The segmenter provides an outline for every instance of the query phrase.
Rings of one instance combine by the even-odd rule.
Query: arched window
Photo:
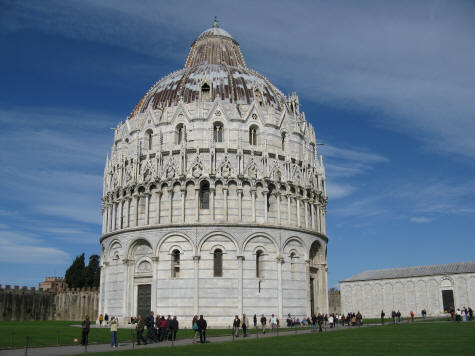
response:
[[[153,141],[153,131],[150,129],[146,131],[146,135],[148,151],[152,149]]]
[[[286,134],[284,131],[281,135],[281,148],[284,152],[285,150]]]
[[[176,128],[176,144],[183,144],[181,143],[185,141],[185,128],[183,124],[178,124]]]
[[[213,254],[214,264],[214,277],[222,277],[223,273],[223,251],[220,249],[216,249]]]
[[[258,128],[255,126],[251,126],[249,130],[249,144],[254,146],[257,145],[257,134]]]
[[[179,278],[180,276],[180,251],[177,249],[176,249],[172,251],[171,268],[172,278]]]
[[[262,268],[263,252],[262,250],[258,250],[256,253],[256,278],[262,278],[263,274],[262,273]]]
[[[201,87],[201,99],[205,101],[207,101],[211,99],[211,91],[210,86],[206,83],[204,83]]]
[[[209,209],[209,201],[210,189],[209,182],[205,181],[202,181],[200,187],[200,208],[203,209]]]
[[[214,124],[213,129],[213,136],[214,142],[218,143],[223,142],[223,124],[218,122]]]
[[[290,255],[290,265],[291,279],[295,279],[296,271],[296,263],[297,257],[295,252],[292,252]]]

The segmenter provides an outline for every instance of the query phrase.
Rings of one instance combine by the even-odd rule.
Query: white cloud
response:
[[[355,187],[348,185],[340,184],[332,182],[328,182],[327,185],[326,191],[329,198],[330,199],[337,199],[345,197],[351,194],[355,189]]]
[[[411,222],[418,223],[428,223],[432,221],[432,219],[425,217],[411,217],[410,220]]]
[[[35,264],[63,264],[68,262],[70,258],[67,253],[57,248],[40,246],[42,244],[42,240],[30,235],[14,231],[0,231],[0,262],[26,263]]]

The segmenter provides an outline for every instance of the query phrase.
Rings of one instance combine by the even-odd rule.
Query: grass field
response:
[[[248,339],[244,341],[234,342],[204,344],[162,349],[140,349],[133,351],[115,351],[121,355],[172,355],[257,355],[261,356],[274,355],[398,355],[475,355],[475,348],[472,344],[473,336],[475,332],[475,323],[433,322],[411,324],[389,325],[382,327],[353,328],[338,332],[332,332],[317,334],[305,334],[262,339]],[[97,353],[94,355],[111,355],[108,353]]]
[[[13,348],[20,348],[25,346],[28,337],[29,347],[35,347],[65,345],[74,345],[74,338],[81,342],[81,329],[78,327],[72,327],[71,325],[79,325],[80,321],[0,321],[0,349]],[[110,329],[105,328],[91,328],[89,335],[89,343],[110,343]],[[118,336],[119,343],[129,341],[134,337],[134,331],[129,329],[119,329]],[[231,335],[231,329],[208,329],[208,336]],[[191,329],[181,329],[177,335],[177,339],[192,338],[194,333]],[[249,333],[255,333],[255,330],[249,330]],[[283,328],[280,330],[289,330]]]

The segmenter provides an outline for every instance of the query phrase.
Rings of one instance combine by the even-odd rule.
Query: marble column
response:
[[[119,214],[118,212],[119,220],[119,229],[123,229],[123,211],[124,201],[123,199],[119,201]]]
[[[156,218],[156,223],[159,224],[160,224],[161,204],[161,197],[162,193],[161,191],[157,191],[156,194],[157,199],[156,200],[156,205],[157,203],[156,209],[157,213]]]
[[[134,226],[138,226],[139,214],[139,208],[140,196],[138,195],[134,198],[136,198],[135,203],[135,209],[134,214],[135,212],[134,221]]]
[[[254,188],[252,191],[251,189],[252,201],[252,222],[256,222],[256,191]]]
[[[296,205],[297,221],[297,225],[295,226],[299,227],[301,226],[300,211],[300,200],[298,196],[296,195],[295,194]]]
[[[181,191],[181,222],[184,223],[185,221],[185,204],[186,192],[185,188],[182,188]]]
[[[308,204],[307,199],[305,199],[303,200],[305,212],[304,219],[305,217],[305,228],[309,229],[309,225],[308,208]]]
[[[291,196],[290,194],[286,194],[287,198],[287,223],[290,227],[291,223]]]
[[[149,225],[149,220],[150,202],[150,194],[146,194],[145,199],[146,197],[146,205],[145,210],[146,208],[145,215],[145,225]]]
[[[215,188],[210,188],[210,205],[211,217],[211,221],[214,221],[215,219],[215,206],[214,202],[215,192]]]
[[[198,222],[199,222],[199,210],[200,206],[199,197],[200,190],[199,188],[195,188],[195,221]]]
[[[112,231],[115,231],[116,229],[116,219],[117,221],[116,214],[117,206],[116,202],[113,202],[112,205]]]
[[[126,220],[127,228],[131,227],[130,226],[130,216],[131,200],[133,200],[129,197],[128,199],[127,197],[127,216]]]
[[[315,211],[315,206],[313,200],[311,203],[311,226],[312,230],[316,230],[316,226]]]
[[[228,189],[225,187],[223,187],[223,191],[224,207],[224,221],[227,222],[228,220]]]
[[[193,256],[194,266],[194,315],[199,315],[199,264],[200,256]]]
[[[169,197],[169,214],[168,219],[170,224],[172,223],[172,219],[173,203],[173,198],[174,192],[172,187],[170,187],[169,189],[168,187]]]
[[[307,312],[306,314],[311,316],[312,307],[311,306],[311,298],[310,281],[311,277],[310,270],[310,260],[306,260],[305,262],[306,272],[306,289],[307,299],[306,297],[307,303]]]
[[[151,300],[152,302],[151,309],[155,311],[157,307],[158,303],[158,295],[157,290],[158,286],[157,283],[158,279],[158,275],[159,257],[158,256],[154,256],[151,258],[152,262],[152,273],[151,294]]]
[[[282,271],[282,266],[284,262],[284,258],[282,256],[278,256],[276,260],[277,261],[278,273],[278,316],[280,320],[283,320],[283,292]]]
[[[237,256],[239,268],[238,287],[238,315],[242,316],[243,312],[243,272],[244,256]]]
[[[267,223],[268,221],[268,192],[269,191],[265,190],[263,192],[264,207],[263,205],[264,211],[264,223]]]
[[[243,193],[242,189],[238,189],[238,221],[242,222],[242,205]]]
[[[281,216],[280,199],[280,195],[281,194],[277,193],[275,195],[277,203],[277,224],[281,225]]]

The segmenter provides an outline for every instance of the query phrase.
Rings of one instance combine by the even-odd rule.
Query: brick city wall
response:
[[[33,288],[14,286],[12,289],[10,285],[0,286],[0,320],[81,320],[87,313],[93,321],[97,315],[99,295],[97,288],[68,289],[57,292],[38,290],[34,287]]]

